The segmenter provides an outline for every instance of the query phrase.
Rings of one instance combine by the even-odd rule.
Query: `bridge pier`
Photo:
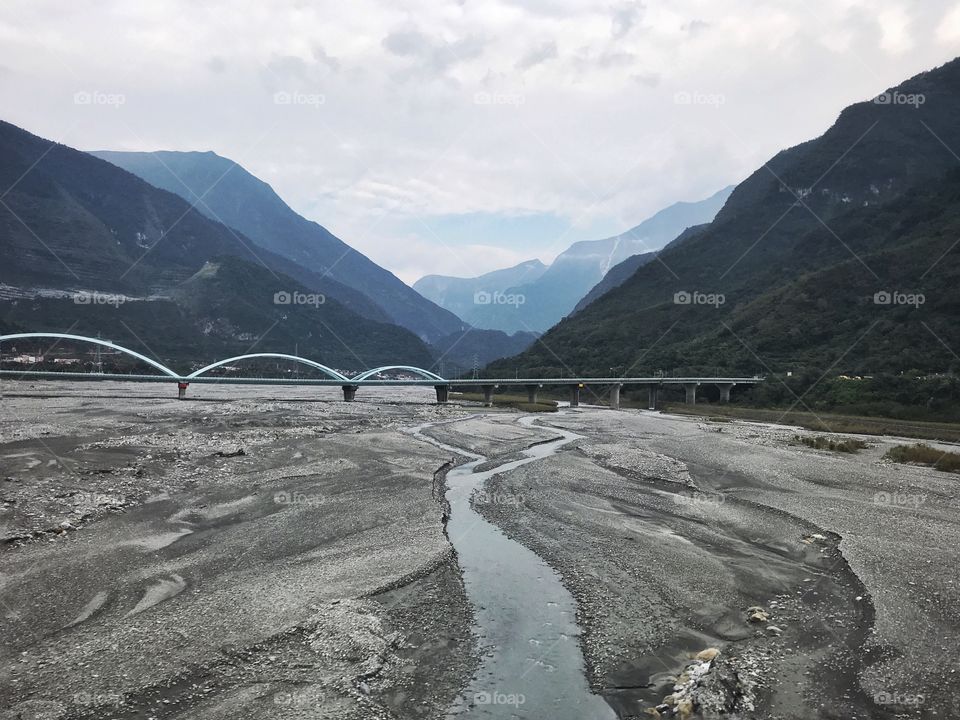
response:
[[[526,388],[528,396],[528,403],[534,404],[538,402],[538,391],[541,385],[531,384],[527,384]]]
[[[182,382],[178,382],[178,400],[184,400],[186,396],[186,392],[189,385],[189,383]]]
[[[483,385],[481,387],[483,395],[483,402],[484,406],[489,407],[493,407],[493,393],[496,386],[492,385]]]
[[[435,386],[437,401],[437,403],[447,403],[449,398],[449,385],[438,385]]]
[[[622,385],[620,384],[615,384],[610,386],[610,408],[616,410],[620,410],[620,392]]]
[[[725,404],[730,402],[730,398],[731,390],[735,383],[719,383],[715,385],[720,391],[720,403]]]
[[[696,395],[698,383],[688,383],[684,385],[686,393],[685,403],[691,405],[696,403]]]
[[[658,409],[659,401],[659,386],[651,385],[648,388],[648,410],[654,410]]]
[[[570,387],[571,392],[570,407],[579,407],[581,384],[575,384]]]
[[[344,399],[345,402],[350,402],[354,401],[356,393],[358,387],[350,385],[344,385],[342,387]]]

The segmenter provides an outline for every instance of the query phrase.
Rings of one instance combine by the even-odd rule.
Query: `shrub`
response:
[[[854,438],[843,438],[833,439],[822,436],[812,437],[801,436],[797,435],[794,440],[813,449],[847,453],[855,453],[868,447],[868,444],[862,440]]]
[[[938,470],[956,473],[960,472],[960,454],[956,453],[943,451],[922,443],[918,443],[914,445],[899,445],[892,448],[885,453],[884,458],[901,463],[914,463],[932,467]]]

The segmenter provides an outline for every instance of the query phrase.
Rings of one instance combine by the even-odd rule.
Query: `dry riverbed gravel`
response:
[[[959,716],[960,577],[956,572],[960,543],[960,510],[955,475],[889,463],[881,458],[895,438],[868,438],[869,448],[855,455],[812,450],[794,441],[803,430],[746,423],[723,423],[637,411],[612,412],[587,408],[538,420],[585,436],[557,456],[493,478],[475,506],[511,536],[533,549],[558,570],[577,600],[590,682],[625,717],[685,717],[804,718],[950,718]],[[703,677],[690,663],[698,651],[720,650]]]
[[[4,383],[0,424],[0,648],[0,718],[441,718],[472,673],[476,658],[471,615],[456,562],[444,532],[443,508],[434,491],[434,473],[449,457],[402,432],[413,424],[464,415],[462,408],[432,405],[426,392],[405,391],[349,404],[338,401],[339,389],[197,387],[188,401],[178,402],[171,387],[120,383]]]
[[[430,435],[452,446],[488,456],[480,470],[521,456],[523,449],[555,437],[554,426],[583,436],[559,453],[495,476],[473,496],[478,511],[555,568],[575,598],[588,680],[622,718],[679,717],[889,719],[958,717],[960,704],[960,508],[954,475],[886,462],[881,455],[898,439],[871,437],[858,455],[814,450],[795,442],[808,431],[760,424],[582,407],[520,423],[521,414],[433,404],[432,388],[362,390],[356,403],[341,403],[338,389],[197,386],[179,403],[165,385],[4,382],[0,431],[0,720],[91,718],[443,718],[478,666],[472,611],[444,528],[443,469],[465,460],[409,435],[410,428],[431,422]],[[536,708],[524,707],[514,716],[540,720]]]

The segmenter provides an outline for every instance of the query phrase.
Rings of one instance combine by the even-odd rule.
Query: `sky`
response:
[[[84,150],[214,150],[266,181],[298,212],[319,223],[409,283],[428,273],[473,276],[535,257],[548,261],[575,241],[602,238],[626,230],[672,202],[698,200],[743,179],[779,150],[823,133],[847,104],[869,99],[903,80],[960,55],[960,0],[910,0],[513,0],[336,0],[219,1],[175,0],[5,0],[0,6],[0,117],[41,136]]]

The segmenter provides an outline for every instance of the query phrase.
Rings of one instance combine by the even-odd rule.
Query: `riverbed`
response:
[[[881,456],[896,438],[866,438],[869,448],[853,456],[813,450],[794,442],[801,429],[585,407],[537,416],[434,403],[432,389],[381,389],[344,404],[337,389],[204,386],[182,403],[164,386],[118,383],[3,382],[0,424],[0,609],[0,718],[71,718],[629,718],[692,710],[707,718],[721,703],[748,718],[951,718],[960,694],[957,673],[960,519],[954,475],[888,463]]]

